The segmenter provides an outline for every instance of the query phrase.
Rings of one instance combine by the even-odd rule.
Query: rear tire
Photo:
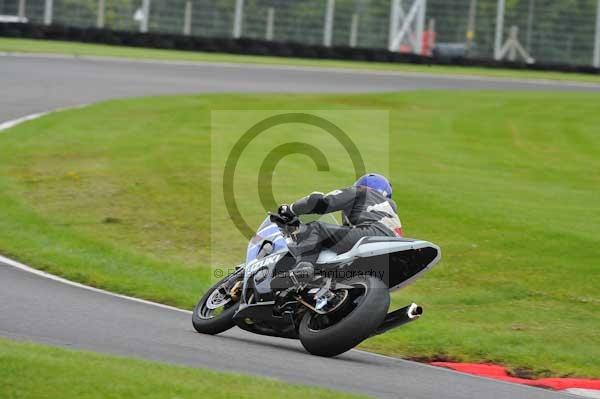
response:
[[[364,276],[343,281],[342,284],[364,287],[365,292],[358,300],[356,307],[342,319],[333,325],[322,328],[313,328],[317,322],[317,318],[322,316],[311,311],[307,312],[301,321],[299,328],[299,337],[302,344],[307,351],[315,355],[329,357],[336,356],[353,348],[369,337],[384,320],[390,303],[390,298],[387,286],[380,280],[371,276]]]
[[[192,320],[193,326],[197,332],[205,334],[215,335],[225,331],[235,326],[233,319],[233,317],[239,306],[239,302],[227,304],[223,306],[222,312],[211,317],[207,317],[206,312],[206,305],[213,294],[229,277],[229,276],[220,281],[207,291],[197,304],[193,311]]]

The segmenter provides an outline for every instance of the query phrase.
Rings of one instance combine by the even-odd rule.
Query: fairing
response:
[[[283,250],[287,250],[288,248],[285,238],[276,224],[272,223],[268,215],[258,228],[254,236],[250,241],[247,248],[246,260],[246,264],[249,264],[255,260],[256,260],[262,246],[265,241],[270,241],[273,245],[272,254]],[[339,225],[338,221],[330,213],[325,215],[318,215],[315,219],[314,215],[302,215],[300,219],[302,223],[307,223],[311,221],[318,220],[324,223],[334,224]]]
[[[256,233],[249,243],[247,248],[246,263],[247,265],[257,259],[258,254],[262,246],[265,241],[270,241],[273,246],[273,253],[288,249],[285,238],[276,224],[271,222],[268,215],[258,229]]]

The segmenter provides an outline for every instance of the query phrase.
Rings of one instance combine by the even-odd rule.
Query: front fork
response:
[[[242,265],[236,267],[236,271],[230,275],[228,279],[224,282],[221,285],[218,289],[220,291],[225,295],[230,297],[234,303],[239,300],[243,286],[243,277],[244,269]]]

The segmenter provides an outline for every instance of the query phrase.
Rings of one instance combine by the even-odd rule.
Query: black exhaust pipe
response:
[[[410,304],[410,305],[387,314],[384,320],[381,324],[376,330],[373,335],[378,335],[386,332],[392,329],[418,319],[423,313],[423,308],[415,303]]]

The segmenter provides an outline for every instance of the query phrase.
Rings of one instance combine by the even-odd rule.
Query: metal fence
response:
[[[469,50],[466,56],[522,59],[532,62],[550,62],[600,66],[600,0],[0,0],[0,15],[8,15],[35,23],[172,33],[209,37],[239,37],[330,46],[334,45],[376,48],[429,54],[434,46]]]

